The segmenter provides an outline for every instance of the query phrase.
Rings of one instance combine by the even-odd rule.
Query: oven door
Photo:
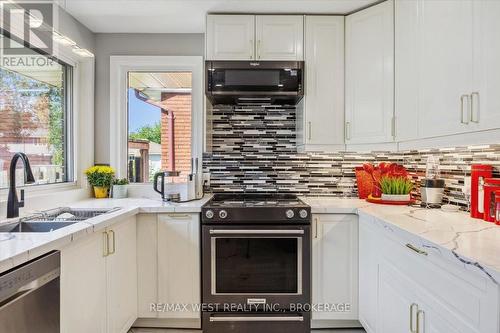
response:
[[[251,226],[205,226],[203,228],[203,303],[232,304],[238,304],[248,309],[288,309],[293,304],[310,302],[310,226],[285,226],[281,225]]]

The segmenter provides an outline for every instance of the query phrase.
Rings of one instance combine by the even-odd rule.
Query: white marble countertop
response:
[[[480,220],[470,218],[468,214],[463,212],[446,212],[436,209],[432,210],[405,206],[390,206],[371,204],[359,199],[324,197],[301,197],[310,206],[313,214],[329,213],[366,215],[376,220],[392,231],[398,231],[401,236],[416,239],[418,245],[431,251],[437,251],[443,256],[469,268],[482,271],[500,284],[500,226]],[[118,199],[91,199],[73,203],[70,207],[101,208],[122,207],[117,211],[47,233],[0,233],[0,272],[8,269],[55,249],[60,249],[75,240],[100,230],[126,217],[141,213],[193,213],[200,212],[202,206],[212,197],[208,194],[203,199],[185,203],[165,203],[160,200],[138,198]]]
[[[449,212],[438,209],[426,209],[418,207],[381,205],[367,203],[365,200],[353,199],[310,197],[303,198],[303,200],[311,206],[312,213],[350,213],[372,217],[392,231],[397,232],[402,236],[416,241],[418,246],[429,251],[434,251],[446,259],[455,261],[469,269],[482,271],[497,283],[500,283],[500,226],[478,219],[471,218],[467,212]]]
[[[4,271],[51,251],[60,249],[74,241],[80,238],[103,229],[115,223],[119,220],[140,213],[196,213],[201,211],[201,207],[211,198],[211,195],[206,195],[200,200],[183,203],[166,203],[158,199],[133,198],[121,199],[90,199],[77,202],[66,206],[72,207],[89,208],[110,208],[121,207],[117,211],[86,220],[51,232],[29,233],[0,233],[0,272]],[[13,220],[3,220],[0,224],[10,223]],[[27,217],[31,212],[24,212]]]

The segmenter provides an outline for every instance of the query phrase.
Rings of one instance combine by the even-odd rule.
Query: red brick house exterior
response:
[[[175,130],[175,160],[176,170],[181,172],[180,180],[184,181],[186,176],[191,170],[191,93],[167,92],[161,93],[161,105],[174,113]],[[168,161],[170,154],[168,140],[168,115],[166,111],[162,110],[161,119],[161,142],[162,158],[161,163],[162,169],[168,169]]]

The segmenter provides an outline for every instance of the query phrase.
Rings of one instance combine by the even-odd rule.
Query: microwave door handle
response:
[[[243,230],[223,229],[218,229],[214,230],[210,230],[209,233],[212,235],[230,235],[234,234],[243,235],[267,235],[271,234],[286,235],[302,235],[305,233],[304,230],[267,230],[269,229],[261,230]]]

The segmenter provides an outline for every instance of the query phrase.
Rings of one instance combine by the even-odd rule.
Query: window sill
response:
[[[23,186],[18,186],[16,190],[24,189],[26,192],[26,196],[27,198],[31,197],[44,195],[55,194],[61,192],[72,190],[79,190],[83,188],[76,182],[66,182],[64,183],[59,183],[39,185],[29,186],[31,185]],[[6,200],[9,191],[8,187],[0,190],[0,201]]]

